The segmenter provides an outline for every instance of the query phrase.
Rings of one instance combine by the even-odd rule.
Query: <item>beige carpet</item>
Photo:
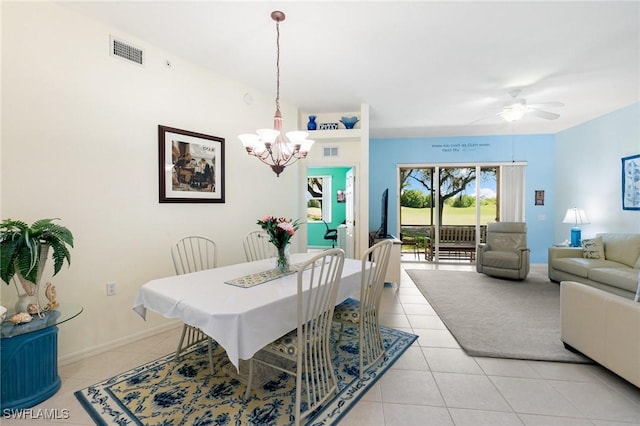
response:
[[[525,281],[515,281],[493,278],[474,272],[421,270],[406,270],[409,275],[465,351],[473,356],[586,363],[591,361],[580,355],[565,349],[560,337],[560,314],[559,285],[550,281],[545,273],[532,271]]]

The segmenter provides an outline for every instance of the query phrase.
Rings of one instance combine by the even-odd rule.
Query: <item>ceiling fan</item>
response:
[[[534,104],[527,104],[526,99],[517,97],[521,94],[521,89],[514,89],[509,92],[511,99],[504,104],[501,111],[496,114],[509,122],[513,122],[522,119],[524,115],[529,114],[541,118],[549,120],[554,120],[560,117],[559,114],[539,109],[539,107],[562,107],[565,105],[560,102],[549,102]]]

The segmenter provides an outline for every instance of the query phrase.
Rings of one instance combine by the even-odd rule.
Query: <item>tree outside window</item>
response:
[[[307,182],[307,222],[319,222],[323,220],[327,222],[331,222],[331,176],[309,176]]]

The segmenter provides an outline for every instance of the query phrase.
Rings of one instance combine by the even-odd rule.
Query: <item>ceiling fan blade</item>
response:
[[[476,124],[476,123],[493,118],[495,117],[493,116],[486,116],[472,121],[467,124],[469,125]]]
[[[531,114],[541,118],[550,120],[554,120],[560,117],[560,115],[558,114],[546,111],[539,110],[537,109],[531,108],[529,112]]]
[[[546,102],[533,104],[529,104],[530,107],[535,107],[533,108],[540,107],[564,107],[565,105],[564,103],[555,101],[557,102]]]

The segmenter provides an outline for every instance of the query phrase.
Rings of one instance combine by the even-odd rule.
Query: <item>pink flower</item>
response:
[[[272,216],[270,215],[266,215],[262,220],[262,222],[267,222],[272,219]]]
[[[282,222],[278,224],[278,227],[287,233],[292,236],[295,234],[295,230],[292,224],[287,222]]]

